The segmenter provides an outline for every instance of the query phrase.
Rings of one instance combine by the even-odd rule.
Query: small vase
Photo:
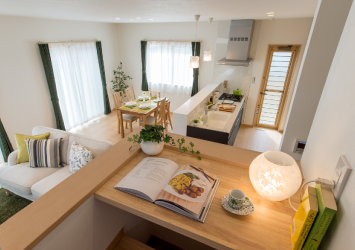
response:
[[[146,153],[148,155],[156,155],[160,153],[163,150],[164,146],[164,142],[160,142],[160,143],[148,141],[146,142],[142,141],[141,143],[141,147],[144,153]]]
[[[198,126],[198,123],[194,123],[193,122],[194,126]]]

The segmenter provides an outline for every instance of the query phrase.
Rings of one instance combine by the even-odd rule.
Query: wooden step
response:
[[[120,241],[116,247],[115,250],[154,250],[154,249],[132,238],[125,235],[123,235]]]

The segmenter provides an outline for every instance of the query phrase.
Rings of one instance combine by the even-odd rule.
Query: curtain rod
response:
[[[94,40],[78,41],[74,41],[72,40],[70,41],[54,42],[43,42],[39,41],[38,44],[43,44],[58,43],[81,43],[96,42],[101,40]]]
[[[203,42],[200,40],[195,41],[193,40],[141,40],[144,41],[150,41],[165,42]]]

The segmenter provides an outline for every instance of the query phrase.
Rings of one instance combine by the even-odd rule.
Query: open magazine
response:
[[[139,197],[164,207],[201,222],[205,221],[206,217],[219,183],[219,181],[216,176],[198,167],[186,165],[180,167],[174,162],[168,159],[153,157],[148,157],[143,160],[118,183],[115,188],[122,191]]]

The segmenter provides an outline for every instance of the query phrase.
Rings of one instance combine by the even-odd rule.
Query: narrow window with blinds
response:
[[[300,46],[281,46],[271,45],[269,48],[269,52],[267,57],[259,99],[255,115],[256,117],[254,125],[264,127],[277,129],[278,128],[288,90],[289,84],[292,77],[294,66],[298,52]]]

